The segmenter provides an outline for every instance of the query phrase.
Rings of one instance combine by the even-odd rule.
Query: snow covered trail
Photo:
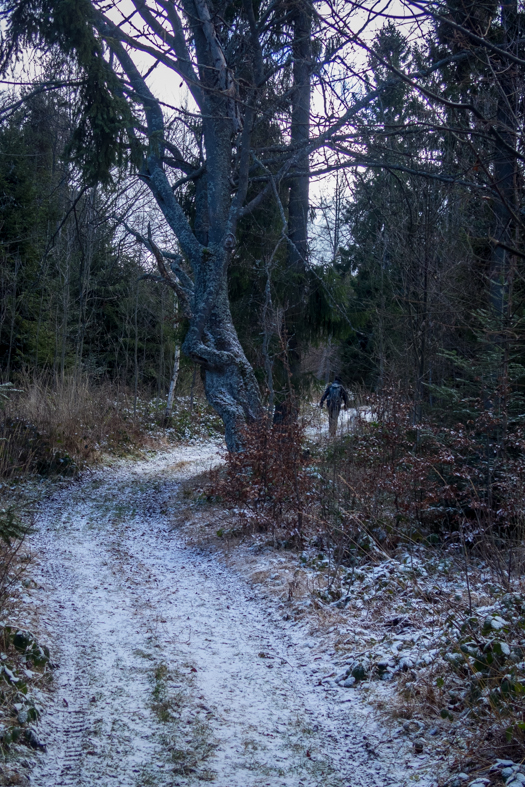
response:
[[[377,744],[387,736],[354,693],[319,685],[320,659],[315,662],[317,681],[313,676],[312,643],[281,618],[270,602],[255,598],[253,589],[214,557],[186,546],[168,523],[179,483],[217,460],[216,445],[182,447],[139,462],[122,462],[85,475],[42,506],[33,540],[41,633],[58,663],[50,705],[37,730],[47,744],[47,753],[39,755],[30,781],[39,787],[107,787],[169,787],[210,781],[218,787],[398,787],[411,783],[405,752],[383,742],[378,756]]]

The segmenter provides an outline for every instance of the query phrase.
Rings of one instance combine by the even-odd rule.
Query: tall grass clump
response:
[[[58,378],[21,376],[16,385],[16,389],[3,404],[0,414],[0,478],[8,479],[34,473],[71,475],[83,466],[96,460],[103,450],[126,450],[143,437],[143,425],[134,413],[131,395],[114,383],[94,383],[86,376],[77,374],[62,379]]]

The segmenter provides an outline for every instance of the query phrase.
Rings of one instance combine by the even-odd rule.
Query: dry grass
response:
[[[97,460],[103,452],[131,450],[134,446],[143,443],[146,436],[141,411],[134,417],[132,399],[128,392],[113,384],[94,384],[86,376],[76,375],[61,380],[42,378],[23,378],[17,382],[18,393],[13,393],[0,414],[0,479],[8,479],[34,473],[72,475],[84,466]]]

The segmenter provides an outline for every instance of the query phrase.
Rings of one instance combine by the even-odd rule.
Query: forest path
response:
[[[400,759],[387,743],[375,754],[375,746],[384,733],[354,694],[318,685],[310,670],[313,665],[312,643],[296,634],[291,625],[283,621],[269,602],[256,599],[250,586],[213,556],[186,546],[170,525],[173,502],[180,483],[218,460],[216,445],[181,447],[137,462],[124,461],[88,474],[60,491],[41,508],[33,541],[41,634],[57,660],[51,702],[39,725],[39,734],[47,743],[47,753],[39,755],[30,781],[39,787],[108,787],[170,787],[211,782],[218,787],[387,787],[411,783]],[[316,671],[324,663],[317,656]]]

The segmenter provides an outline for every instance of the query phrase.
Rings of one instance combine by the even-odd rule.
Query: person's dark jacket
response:
[[[344,402],[345,409],[347,408],[349,403],[349,398],[347,392],[341,383],[337,381],[333,381],[326,389],[320,401],[320,407],[322,408],[325,401],[329,410],[339,410]]]

